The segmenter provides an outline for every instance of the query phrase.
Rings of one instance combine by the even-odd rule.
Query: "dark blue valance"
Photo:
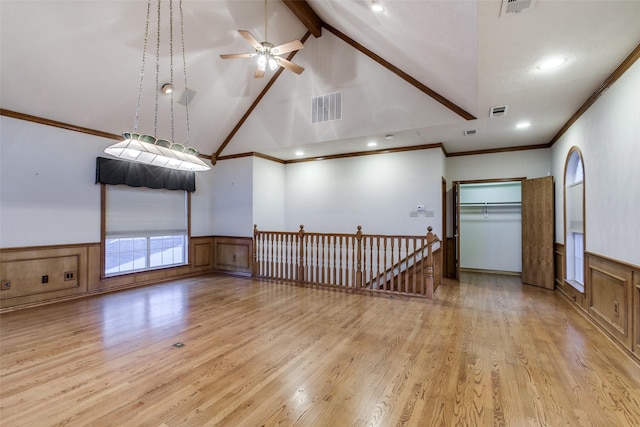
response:
[[[183,171],[144,164],[100,157],[98,157],[96,167],[96,182],[114,185],[123,184],[135,187],[145,187],[156,189],[183,190],[189,192],[195,192],[195,172],[191,171]]]

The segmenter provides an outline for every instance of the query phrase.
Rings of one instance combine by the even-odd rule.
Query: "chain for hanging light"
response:
[[[140,110],[148,41],[151,4],[151,0],[148,0],[146,17],[141,69],[134,123],[134,131],[123,133],[125,140],[112,145],[105,149],[106,153],[122,159],[174,169],[193,171],[201,171],[211,169],[199,157],[197,149],[187,146],[190,142],[190,130],[188,106],[189,100],[189,92],[187,84],[186,58],[184,38],[184,22],[182,0],[179,1],[180,27],[182,50],[182,61],[184,72],[185,94],[187,98],[185,103],[186,113],[186,146],[182,144],[173,142],[175,137],[174,122],[174,98],[173,91],[169,92],[171,96],[170,120],[171,141],[159,139],[155,136],[138,133]],[[154,133],[157,136],[159,95],[160,91],[159,81],[160,67],[161,0],[157,0],[156,68],[155,85]],[[173,66],[173,2],[169,0],[169,31],[170,85],[173,86],[174,71]]]

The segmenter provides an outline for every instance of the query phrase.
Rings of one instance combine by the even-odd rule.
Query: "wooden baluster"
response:
[[[414,236],[413,241],[413,265],[411,277],[413,281],[413,292],[414,294],[418,292],[418,240]]]
[[[381,248],[380,241],[380,237],[379,235],[376,239],[376,271],[375,280],[376,282],[375,287],[376,289],[380,289],[380,279],[381,281],[380,272],[380,252]]]
[[[356,263],[356,268],[355,287],[360,290],[362,286],[362,247],[361,243],[362,241],[362,237],[361,226],[357,226],[357,231],[355,236],[357,248],[356,249],[357,258]]]
[[[404,288],[404,292],[410,292],[409,281],[409,240],[407,237],[405,240],[405,255],[404,257],[405,261]]]
[[[289,280],[293,279],[293,264],[294,266],[293,257],[292,251],[293,249],[293,239],[291,234],[287,234],[287,266],[288,264],[286,278]]]
[[[363,236],[362,241],[362,286],[366,286],[367,280],[366,281],[367,269],[367,244],[368,238],[365,236]]]
[[[391,237],[390,240],[390,254],[391,260],[390,265],[391,273],[389,283],[389,290],[394,292],[395,288],[395,273],[394,268],[395,262],[394,257],[395,259],[394,252],[395,254],[394,242],[395,238]]]
[[[253,260],[252,271],[252,276],[257,276],[258,272],[257,250],[258,246],[258,233],[257,226],[258,225],[254,224],[253,243],[253,252],[252,256]]]
[[[343,259],[344,253],[343,255],[344,244],[343,242],[344,236],[340,235],[338,241],[339,258],[338,279],[338,283],[339,287],[344,285],[343,276]]]
[[[373,286],[373,242],[375,242],[375,238],[372,236],[370,237],[369,238],[369,280],[367,280],[367,283],[369,283],[370,287]]]
[[[327,258],[326,253],[327,249],[326,244],[326,240],[327,236],[323,234],[322,236],[322,240],[320,244],[320,261],[322,264],[320,267],[320,283],[327,283],[325,278],[325,274],[327,267]]]
[[[284,278],[285,260],[285,254],[284,250],[285,244],[285,237],[284,233],[279,233],[279,278]]]
[[[304,226],[300,224],[300,229],[298,233],[298,238],[299,258],[298,265],[297,279],[300,283],[305,280],[305,271],[304,264],[305,256],[304,247],[305,237]]]
[[[338,236],[333,236],[333,283],[334,285],[338,285],[341,283],[338,279]]]
[[[420,274],[420,294],[425,295],[425,283],[426,265],[427,261],[425,256],[426,244],[426,239],[422,237],[421,242],[421,248],[420,252],[421,260],[420,265],[421,263]]]
[[[383,237],[383,264],[382,269],[384,276],[382,279],[382,285],[381,289],[386,290],[389,288],[388,284],[387,273],[386,273],[388,268],[387,266],[387,262],[388,256],[387,249],[388,237],[384,236],[386,237]]]
[[[438,240],[437,236],[432,233],[432,227],[428,226],[428,232],[426,237],[427,243],[427,286],[426,293],[427,297],[432,298],[433,296],[434,286],[433,263],[432,246],[433,242]]]
[[[284,245],[283,238],[284,240],[284,236],[282,233],[278,233],[278,279],[282,279],[283,264],[282,255],[282,246]]]

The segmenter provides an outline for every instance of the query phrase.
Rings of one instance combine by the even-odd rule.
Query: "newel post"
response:
[[[257,276],[259,272],[258,251],[258,244],[259,232],[256,224],[254,224],[253,239],[253,259],[252,272],[252,276]]]
[[[356,282],[355,284],[357,289],[362,289],[362,279],[363,281],[362,272],[362,250],[361,252],[362,246],[362,230],[361,232],[362,227],[357,225],[357,231],[355,236],[356,240],[357,248],[357,253],[356,276]]]
[[[439,240],[437,236],[432,232],[432,228],[430,225],[427,230],[428,232],[426,236],[427,244],[427,261],[426,296],[432,299],[434,290],[434,273],[433,258],[432,247],[433,243]]]
[[[299,259],[297,265],[297,280],[301,282],[305,280],[304,259],[305,236],[304,225],[300,225],[300,229],[298,233]]]

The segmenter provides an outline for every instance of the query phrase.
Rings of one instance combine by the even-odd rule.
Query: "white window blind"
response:
[[[125,185],[107,185],[106,190],[106,233],[107,237],[136,236],[143,235],[147,236],[173,234],[187,234],[186,191],[129,187]]]

